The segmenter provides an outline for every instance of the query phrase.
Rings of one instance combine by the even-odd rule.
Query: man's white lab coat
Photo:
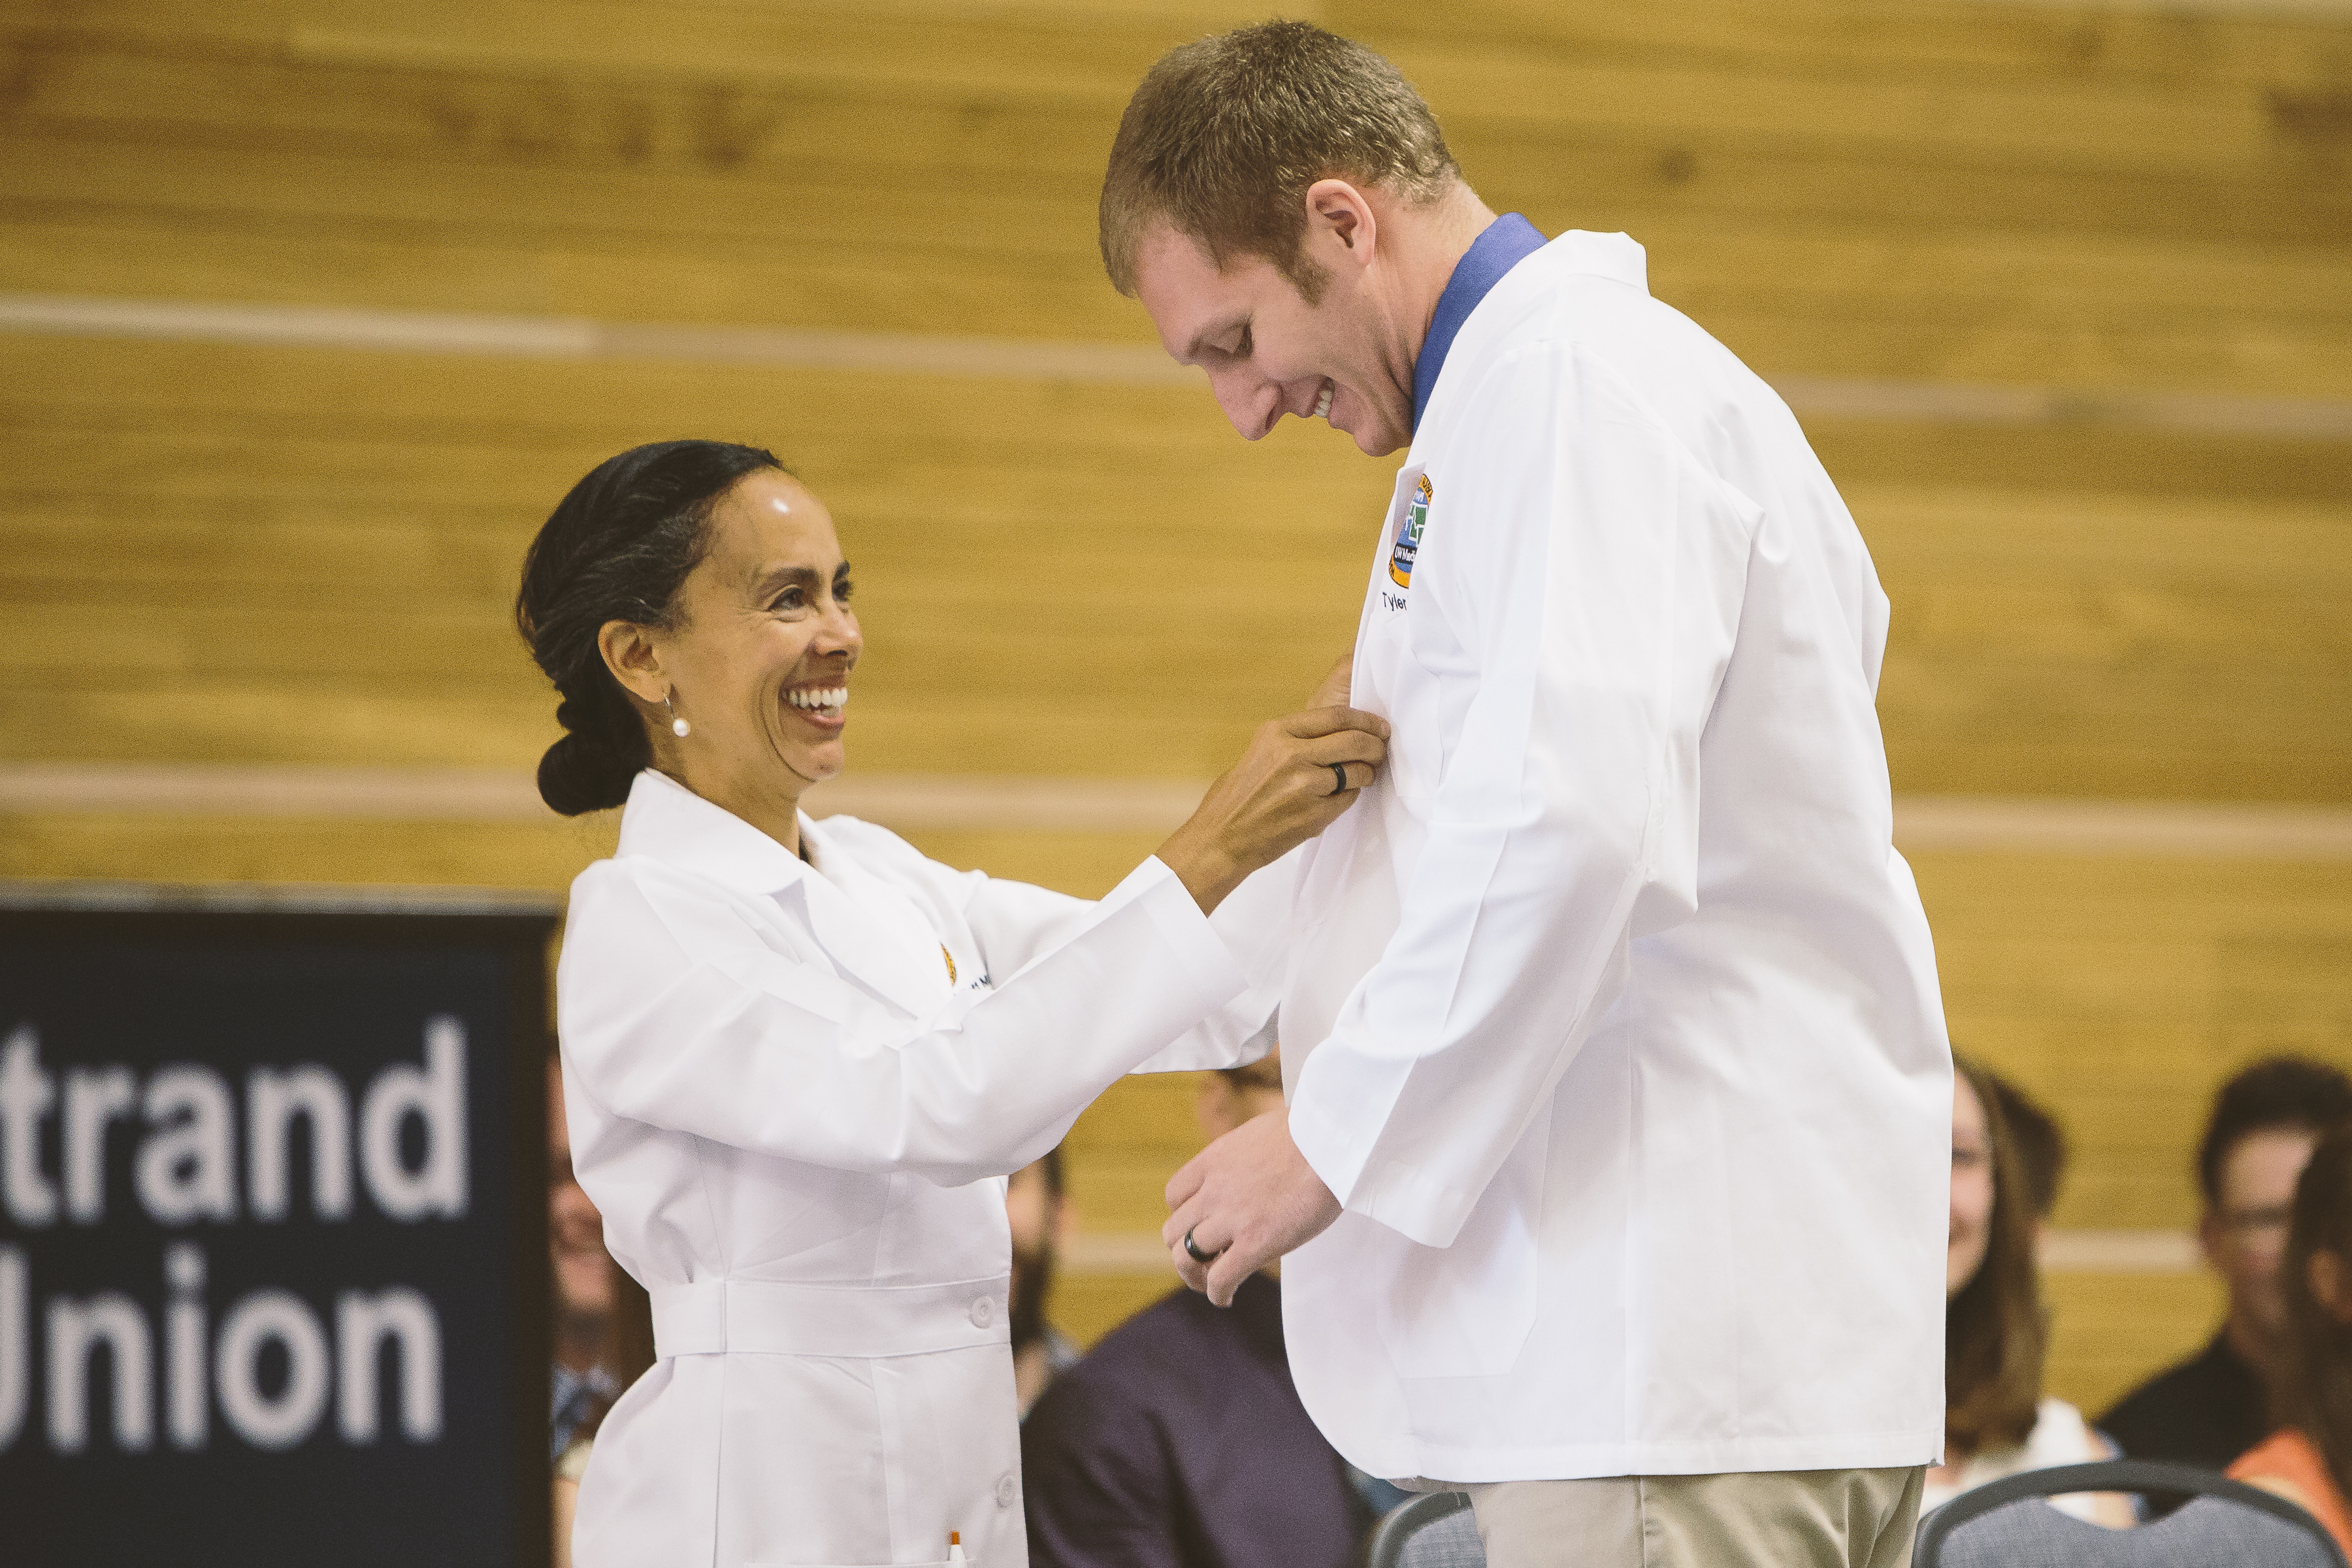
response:
[[[1026,1562],[1006,1294],[1010,1241],[1001,1178],[1057,1143],[1082,1108],[1129,1069],[1229,1066],[1264,1054],[1271,995],[1244,996],[1241,973],[1174,874],[1150,859],[1099,905],[938,865],[885,830],[847,817],[800,824],[814,870],[758,829],[650,771],[634,784],[615,858],[593,865],[574,883],[558,981],[564,1089],[578,1179],[602,1213],[610,1251],[652,1293],[658,1363],[623,1395],[598,1434],[580,1494],[574,1558],[584,1568],[695,1565],[940,1563],[955,1530],[975,1568],[1022,1568]]]
[[[1290,1365],[1308,1410],[1345,1457],[1375,1475],[1455,1481],[1916,1465],[1940,1447],[1950,1068],[1929,932],[1909,869],[1892,847],[1890,790],[1874,706],[1888,610],[1857,529],[1784,403],[1718,343],[1646,292],[1643,250],[1625,237],[1570,233],[1518,263],[1469,315],[1433,387],[1374,558],[1354,659],[1353,701],[1393,722],[1387,772],[1339,823],[1236,896],[1283,963],[1281,1026],[1293,1136],[1347,1212],[1285,1267]]]

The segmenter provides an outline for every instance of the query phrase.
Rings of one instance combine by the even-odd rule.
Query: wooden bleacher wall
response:
[[[1147,321],[1102,280],[1092,234],[1100,162],[1128,90],[1160,49],[1259,11],[1183,0],[600,4],[535,0],[0,0],[0,580],[12,631],[0,667],[0,876],[499,884],[556,889],[612,842],[613,824],[491,810],[256,806],[237,780],[522,777],[553,733],[551,706],[508,619],[520,553],[555,498],[594,461],[638,440],[700,433],[770,443],[832,503],[859,571],[870,652],[858,678],[852,766],[861,773],[1125,782],[1204,777],[1344,647],[1389,470],[1327,430],[1238,442],[1198,384],[1150,372]],[[2092,1407],[2210,1331],[2216,1291],[2158,1244],[2194,1219],[2188,1156],[2210,1089],[2239,1063],[2277,1048],[2352,1058],[2352,11],[1790,0],[1324,2],[1286,6],[1388,51],[1428,94],[1473,184],[1545,228],[1625,229],[1648,245],[1653,286],[1788,391],[1869,538],[1895,610],[1880,710],[1958,1039],[2057,1109],[2076,1145],[2058,1229],[2129,1235],[2055,1271],[2053,1391]],[[1168,1285],[1131,1238],[1158,1226],[1160,1182],[1196,1146],[1188,1081],[1122,1085],[1073,1135],[1073,1177],[1087,1236],[1057,1314],[1087,1338]],[[909,827],[933,855],[1090,894],[1158,842],[1148,820],[1070,828],[1031,817]],[[963,339],[1112,346],[1067,374],[999,345],[950,374]]]

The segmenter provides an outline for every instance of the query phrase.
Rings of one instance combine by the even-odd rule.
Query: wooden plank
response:
[[[1295,427],[1265,447],[1239,444],[1191,389],[1005,387],[975,400],[962,383],[716,367],[533,364],[305,351],[11,338],[0,356],[37,402],[0,398],[14,459],[0,491],[18,572],[0,592],[45,629],[0,734],[27,755],[231,757],[528,763],[546,737],[546,700],[506,626],[510,575],[545,506],[601,455],[642,437],[732,426],[755,407],[835,505],[866,580],[874,656],[861,682],[859,755],[923,771],[956,771],[993,756],[1013,700],[1001,671],[1031,664],[1052,705],[1019,772],[1215,772],[1255,720],[1291,703],[1349,636],[1365,537],[1385,473],[1328,434]],[[2352,779],[2352,641],[2335,608],[2352,581],[2346,506],[2199,495],[2193,445],[2171,458],[2185,497],[1862,480],[1848,487],[1895,605],[1882,711],[1899,786],[1914,791],[2340,799]],[[2095,471],[2156,482],[2129,443]],[[1202,594],[1202,561],[1246,561],[1244,575]]]
[[[1965,158],[1937,146],[1865,148],[1799,142],[1768,144],[1716,133],[1705,126],[1637,134],[1529,125],[1470,124],[1448,131],[1449,143],[1471,184],[1497,210],[1524,209],[1548,234],[1576,226],[1643,233],[1668,220],[1702,226],[1709,217],[1748,219],[1790,226],[1862,225],[1895,239],[1939,233],[2144,236],[2194,247],[2210,246],[2221,233],[2247,244],[2326,244],[2352,230],[2352,196],[2324,174],[2324,160],[2280,161],[2267,169],[2221,174],[2164,174]]]
[[[2053,80],[2144,81],[2173,87],[2324,79],[2346,26],[2341,20],[2246,9],[1937,3],[1919,0],[1895,9],[1865,0],[1656,0],[1654,4],[1559,7],[1536,0],[1484,0],[1448,8],[1442,19],[1405,0],[1336,0],[1325,25],[1402,49],[1407,41],[1444,37],[1606,60],[1664,53],[1805,73],[1879,73],[1900,79],[1958,72]]]
[[[1894,12],[1869,0],[1673,0],[1560,10],[1534,0],[1472,0],[1448,7],[1442,20],[1398,0],[1307,0],[1293,13],[1388,48],[1429,36],[1604,58],[1665,54],[1768,67],[1924,74],[1967,70],[2062,79],[2254,81],[2325,78],[2345,28],[2340,19],[2253,9],[1914,3]],[[1026,0],[1021,3],[944,4],[936,0],[819,0],[758,6],[638,5],[635,16],[742,45],[873,26],[1047,28],[1088,37],[1108,33],[1181,38],[1260,16],[1246,5],[1213,0]],[[0,10],[0,24],[60,36],[170,44],[235,43],[259,48],[282,41],[304,22],[390,18],[412,26],[421,8],[340,6],[275,0],[119,0],[68,5],[13,0]],[[519,26],[515,55],[532,58],[533,37]]]
[[[2003,294],[1984,293],[1949,265],[1951,255],[1909,247],[1907,282],[1874,291],[1858,284],[1840,295],[1769,294],[1749,280],[1776,246],[1728,234],[1674,262],[1682,274],[1716,279],[1695,289],[1662,279],[1657,290],[1767,374],[2216,390],[2260,396],[2352,398],[2352,323],[2294,301],[2263,307],[2263,297],[2341,297],[2295,273],[2266,282],[2250,274],[2217,294],[2187,271],[2160,289],[2139,288],[2128,268],[2084,270],[2074,283],[2034,296],[2029,270]],[[1139,341],[1141,312],[1104,288],[1088,256],[1090,237],[1074,226],[1057,245],[1057,259],[946,256],[922,265],[846,247],[820,265],[792,268],[754,265],[740,275],[707,257],[673,268],[662,258],[598,258],[580,283],[551,277],[563,258],[522,258],[493,290],[499,302],[703,321],[757,297],[752,323],[848,325],[886,330],[1040,337],[1083,330],[1099,340]],[[98,271],[126,292],[154,298],[191,298],[191,282],[216,284],[237,297],[324,302],[328,289],[286,289],[260,279],[285,271],[250,234],[227,242],[243,260],[199,258],[192,278],[179,275],[175,259],[134,265],[137,252],[175,258],[180,248],[155,231],[131,252],[114,254]],[[384,289],[361,289],[368,304],[410,307],[446,305],[467,276],[435,264],[409,277],[387,261]],[[38,290],[90,285],[74,259],[87,246],[47,256],[37,244],[0,273],[0,280]],[[438,229],[415,239],[437,254],[456,232]],[[286,249],[289,258],[322,253],[308,237]]]
[[[587,863],[611,854],[617,838],[617,813],[518,824],[308,823],[295,819],[174,818],[146,816],[10,817],[0,821],[0,878],[79,878],[185,882],[301,882],[352,885],[445,884],[562,892]]]
[[[306,7],[287,18],[285,37],[299,58],[370,65],[825,87],[852,82],[900,99],[946,95],[986,100],[1051,95],[1114,115],[1153,54],[1185,35],[1169,28],[1071,27],[1000,16],[983,21],[809,10],[795,16],[718,7],[568,5],[555,17],[521,4],[495,9],[418,3]],[[1593,66],[1575,51],[1549,51],[1451,32],[1412,39],[1393,51],[1442,114],[1608,124],[1706,123],[1768,136],[1829,121],[1854,140],[1937,137],[1959,147],[2086,150],[2125,164],[2145,160],[2241,163],[2260,159],[2267,124],[2255,95],[2158,95],[2136,81],[1937,70],[1891,82],[1883,64],[1872,61],[1831,82],[1804,81],[1784,58],[1759,71],[1700,70],[1667,51],[1640,50]]]
[[[214,182],[202,199],[257,213],[277,210],[267,195],[301,190],[308,161],[325,157],[311,183],[380,197],[366,215],[381,221],[403,211],[394,169],[425,184],[511,177],[520,196],[505,210],[482,202],[509,226],[576,214],[580,180],[608,181],[613,198],[597,211],[600,228],[738,232],[772,215],[699,199],[713,187],[777,186],[869,226],[908,219],[978,184],[1016,244],[1035,224],[1021,208],[1042,199],[1068,224],[1089,230],[1109,120],[1041,104],[987,110],[897,101],[880,121],[871,114],[872,89],[741,101],[735,145],[718,150],[707,98],[648,88],[290,66],[279,58],[68,52],[43,56],[8,112],[18,137],[47,144],[21,175],[113,151],[201,163]],[[1775,144],[1709,118],[1687,128],[1594,127],[1547,119],[1515,128],[1465,122],[1455,137],[1474,181],[1554,204],[1644,217],[1660,198],[1689,188],[1718,157],[1749,165],[1769,156],[1779,179],[1733,178],[1726,194],[1769,207],[1811,163],[1836,175],[1834,211],[1867,210],[1874,186],[1911,183],[1929,171],[1988,168],[1939,130],[1896,152],[1845,147],[1825,132]],[[2071,163],[2001,168],[2000,186],[1985,194],[2013,238],[2020,216],[2016,176],[2074,174],[2063,188],[2074,204],[2111,188],[2120,171],[2081,168],[2082,148],[2070,142]],[[2271,163],[2230,174],[2229,187],[2275,191],[2278,205],[2345,212],[2338,182]],[[2168,231],[2200,251],[2227,250],[2247,237],[2200,209],[2196,226]],[[139,178],[135,168],[111,174],[115,199],[154,199],[176,182]],[[240,162],[262,160],[277,176],[265,184],[236,180]],[[905,211],[860,200],[877,185],[906,194]],[[1995,213],[1958,213],[1936,207],[1929,232]],[[2062,206],[2038,216],[2080,232],[2080,210]],[[2177,120],[2179,93],[2167,89],[2147,100]],[[1789,208],[1810,226],[1830,215],[1818,204]],[[312,197],[300,211],[341,212],[331,195]],[[2166,204],[2143,202],[2143,220],[2167,221]],[[55,185],[19,185],[20,203]],[[97,187],[69,180],[62,187],[90,197]]]
[[[2045,1392],[2076,1405],[2095,1421],[2123,1395],[2156,1372],[2195,1354],[2217,1329],[2225,1308],[2222,1289],[2210,1275],[2180,1276],[2116,1275],[2044,1275],[2044,1292],[2052,1310],[2052,1331],[2044,1378]]]

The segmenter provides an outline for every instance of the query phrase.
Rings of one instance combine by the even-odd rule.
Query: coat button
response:
[[[975,1327],[984,1329],[990,1326],[994,1315],[994,1306],[992,1299],[986,1296],[974,1299],[970,1309],[970,1320]]]
[[[1017,1493],[1016,1482],[1010,1473],[1000,1478],[995,1489],[995,1498],[1000,1508],[1008,1509],[1013,1506]]]

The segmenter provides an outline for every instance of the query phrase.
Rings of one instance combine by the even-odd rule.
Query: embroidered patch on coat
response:
[[[1420,478],[1415,492],[1400,521],[1390,565],[1390,575],[1397,585],[1409,587],[1433,491],[1430,479],[1424,474]]]

